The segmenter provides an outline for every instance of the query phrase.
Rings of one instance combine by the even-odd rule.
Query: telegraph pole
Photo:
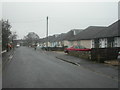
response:
[[[46,39],[47,43],[46,41],[46,47],[48,51],[48,15],[46,19],[47,19],[47,25],[46,23],[47,27],[46,25],[47,29],[46,27],[47,30],[46,35],[47,41]]]

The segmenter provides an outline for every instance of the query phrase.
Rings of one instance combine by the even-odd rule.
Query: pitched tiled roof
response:
[[[111,25],[107,27],[95,26],[91,26],[85,29],[86,30],[77,29],[73,29],[70,31],[66,33],[64,33],[57,35],[57,38],[55,35],[51,36],[49,36],[49,41],[52,42],[56,41],[71,40],[87,40],[97,38],[111,37],[120,36],[120,20],[117,21]],[[42,42],[46,42],[46,38],[44,38],[40,41]],[[75,35],[74,35],[74,31],[75,31],[79,34]]]
[[[59,40],[59,41],[62,41],[62,40],[71,40],[74,36],[83,30],[82,29],[73,29],[71,30],[62,36]],[[74,32],[76,32],[74,33]],[[75,34],[75,35],[74,34]]]
[[[109,26],[105,29],[96,35],[96,38],[111,37],[113,37],[120,36],[120,20],[116,21],[116,22]]]
[[[63,34],[59,34],[54,40],[51,41],[62,41],[63,39],[66,35],[66,33],[61,33]]]
[[[82,31],[78,34],[72,39],[70,40],[83,40],[87,39],[88,40],[96,37],[96,33],[97,34],[102,31],[102,30],[106,28],[106,27],[95,26],[91,26]]]
[[[51,42],[55,40],[56,38],[56,36],[54,34],[53,36],[49,36],[48,39],[49,42]]]
[[[45,38],[43,38],[38,40],[40,41],[38,42],[42,43],[46,42],[47,39]]]

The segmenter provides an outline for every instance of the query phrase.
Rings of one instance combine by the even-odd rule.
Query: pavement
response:
[[[13,49],[8,52],[3,52],[2,55],[2,66],[4,69],[5,64],[7,63],[9,59],[13,57],[14,51]]]
[[[72,64],[83,67],[84,68],[92,71],[96,73],[98,73],[102,75],[104,75],[110,78],[112,78],[118,81],[118,66],[114,66],[107,64],[103,63],[99,63],[88,60],[83,59],[72,56],[69,55],[64,53],[65,52],[57,51],[51,51],[53,52],[49,51],[49,53],[48,51],[49,55],[53,55],[58,59]]]
[[[58,55],[60,57],[63,53],[52,52],[39,50],[40,51],[32,49],[34,48],[23,47],[19,47],[18,49],[17,47],[14,53],[14,56],[5,64],[5,68],[3,70],[3,88],[118,88],[118,81],[112,78],[110,78],[106,76],[99,73],[96,73],[90,70],[85,68],[82,66],[78,66],[74,64],[66,62],[62,60],[57,58]],[[65,56],[67,56],[66,54]]]
[[[8,52],[6,51],[8,50],[5,50],[0,53],[0,87],[2,90],[2,70],[5,66],[5,65],[10,59],[10,57],[11,59],[14,53],[14,50],[13,49]]]

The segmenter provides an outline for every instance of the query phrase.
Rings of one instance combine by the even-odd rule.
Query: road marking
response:
[[[0,53],[4,53],[8,51],[6,50],[5,50]]]

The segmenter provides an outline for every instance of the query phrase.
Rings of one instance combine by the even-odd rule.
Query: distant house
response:
[[[55,38],[51,40],[52,47],[63,47],[62,39],[66,34],[67,33],[63,33],[56,36],[55,34]]]
[[[45,38],[41,38],[43,39],[39,39],[39,46],[42,47],[46,47],[46,40],[48,39]]]
[[[48,45],[48,47],[57,47],[58,45],[58,44],[57,40],[59,36],[60,35],[56,34],[52,36],[48,36],[46,39],[46,37],[41,39],[39,42],[40,46],[43,47],[47,47],[47,43]]]
[[[54,34],[56,35],[50,36],[48,37],[49,45],[49,47],[54,47],[58,44],[54,42],[58,35],[59,34]]]
[[[81,45],[87,48],[92,48],[93,47],[92,42],[93,38],[95,38],[97,34],[101,32],[105,27],[106,29],[106,27],[92,26],[89,27],[80,32],[78,33],[80,34],[78,34],[73,38],[71,40],[73,43],[73,45]]]
[[[80,29],[73,29],[68,32],[66,33],[63,33],[51,36],[52,37],[49,37],[50,46],[53,47],[58,47],[71,46],[71,42],[70,39],[74,37],[76,35],[82,30]]]
[[[82,31],[82,29],[73,29],[71,30],[64,35],[64,37],[63,37],[59,40],[62,44],[64,46],[68,46],[68,47],[73,45],[73,42],[71,42],[71,39],[75,37],[78,33]]]
[[[120,47],[120,27],[119,29],[120,24],[120,20],[117,21],[111,25],[104,29],[100,32],[98,34],[97,33],[95,38],[94,38],[92,42],[93,46],[93,48],[99,48],[114,47]]]
[[[120,23],[120,20],[118,20],[118,21],[107,27],[97,26],[90,26],[87,28],[83,30],[81,29],[73,29],[66,33],[59,34],[47,37],[49,38],[47,39],[48,38],[43,38],[41,42],[42,47],[43,46],[46,46],[46,42],[48,41],[48,46],[51,47],[58,47],[69,46],[67,47],[74,45],[81,45],[87,48],[99,48],[114,47],[120,47],[120,28],[117,26],[120,26],[119,21]]]

